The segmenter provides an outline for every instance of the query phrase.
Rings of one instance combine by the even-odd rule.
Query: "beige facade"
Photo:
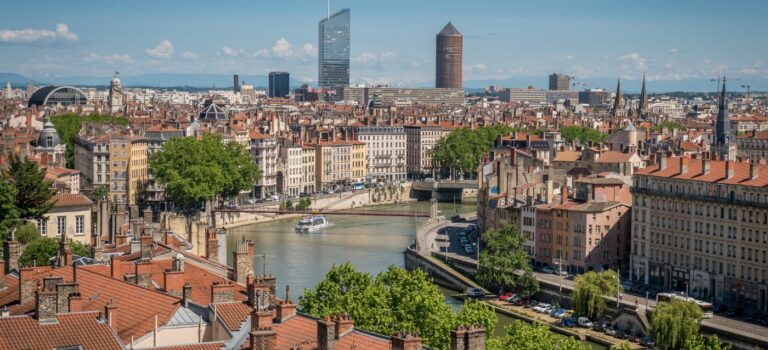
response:
[[[395,126],[370,126],[356,128],[355,133],[359,141],[364,142],[366,146],[367,168],[367,172],[366,177],[371,180],[392,182],[393,181],[406,181],[406,135],[403,127]]]
[[[350,163],[351,171],[351,182],[364,182],[366,177],[367,169],[367,148],[365,142],[355,141],[349,141],[351,148],[351,158]]]
[[[316,185],[315,181],[316,177],[316,152],[314,147],[302,146],[301,150],[302,158],[302,192],[307,193],[314,193],[316,190]]]
[[[303,174],[303,154],[301,146],[292,143],[288,143],[280,147],[280,171],[277,178],[278,192],[290,196],[298,196],[302,192]]]
[[[406,154],[407,164],[406,169],[409,176],[416,177],[427,175],[431,175],[433,168],[431,151],[435,144],[443,135],[442,127],[436,126],[404,126],[406,137]]]
[[[768,311],[766,300],[768,276],[768,166],[743,163],[682,158],[662,158],[659,163],[642,170],[633,177],[632,254],[632,279],[639,282],[686,292],[697,298],[716,301],[758,311]]]
[[[92,222],[91,209],[92,202],[85,196],[78,194],[68,194],[58,194],[54,196],[53,200],[55,204],[51,210],[45,214],[45,219],[39,222],[33,221],[37,227],[42,237],[57,238],[65,234],[67,238],[80,243],[90,245],[91,241]]]

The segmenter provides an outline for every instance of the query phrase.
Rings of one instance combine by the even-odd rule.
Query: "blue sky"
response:
[[[450,20],[464,35],[464,80],[485,80],[546,75],[557,70],[580,78],[617,77],[632,80],[647,74],[650,80],[708,79],[725,71],[732,76],[763,81],[768,78],[768,29],[764,17],[768,10],[768,1],[656,1],[541,0],[537,1],[335,0],[331,2],[331,11],[351,7],[352,29],[352,81],[404,85],[434,81],[434,35]],[[0,14],[0,72],[14,72],[33,77],[80,76],[107,76],[116,70],[127,76],[145,73],[179,73],[264,74],[272,70],[289,71],[298,80],[313,81],[317,79],[317,26],[327,9],[325,0],[175,1],[43,1],[6,1]]]

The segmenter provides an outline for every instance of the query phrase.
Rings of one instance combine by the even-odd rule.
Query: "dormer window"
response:
[[[53,147],[53,137],[51,136],[46,136],[46,147],[51,148],[49,147]]]

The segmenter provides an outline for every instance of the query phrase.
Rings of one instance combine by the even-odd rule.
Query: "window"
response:
[[[75,217],[77,218],[76,219],[75,234],[84,234],[84,217],[83,215],[79,215]]]
[[[42,235],[47,235],[47,221],[44,217],[43,219],[39,220],[37,224],[38,230],[38,232]]]
[[[66,225],[66,217],[64,216],[58,216],[57,219],[57,234],[59,234],[60,235],[65,233]]]

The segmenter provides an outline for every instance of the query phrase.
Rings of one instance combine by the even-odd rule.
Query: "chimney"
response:
[[[152,208],[146,208],[143,212],[143,218],[145,223],[152,223],[153,221],[153,213],[151,209]]]
[[[665,170],[667,167],[667,163],[668,159],[664,154],[660,154],[659,157],[659,170]]]
[[[57,294],[55,290],[50,290],[42,288],[38,288],[36,292],[36,316],[39,322],[52,322],[56,321],[57,308],[56,303]]]
[[[710,160],[706,158],[702,158],[702,170],[701,174],[702,176],[707,175],[710,171]]]
[[[81,312],[83,311],[82,301],[82,297],[80,293],[78,292],[79,293],[70,294],[68,302],[69,300],[68,310],[70,313]]]
[[[35,274],[35,268],[21,268],[19,271],[19,303],[22,304],[34,300],[35,296],[36,283],[33,277]]]
[[[152,256],[152,252],[154,248],[154,243],[152,235],[141,235],[140,238],[141,260],[151,260]]]
[[[549,204],[552,198],[553,192],[553,181],[550,179],[546,181],[546,192],[545,196],[544,201],[546,204]]]
[[[182,288],[182,303],[184,307],[188,307],[190,302],[192,302],[192,288],[191,286],[187,281]]]
[[[14,270],[19,270],[19,260],[21,253],[21,244],[17,241],[13,240],[13,237],[8,236],[8,240],[4,241],[3,251],[4,265],[4,273],[7,274]]]
[[[5,270],[5,262],[1,260],[0,261],[0,290],[4,289],[6,286],[4,277],[6,273]]]
[[[177,297],[182,297],[183,289],[185,285],[185,278],[184,271],[176,270],[172,268],[164,271],[163,275],[164,283],[164,288],[167,294]]]
[[[354,330],[354,322],[349,316],[343,315],[338,315],[333,319],[335,326],[335,336],[337,340],[350,333]]]
[[[110,299],[108,303],[105,305],[104,316],[108,325],[117,333],[119,330],[119,317],[117,305],[115,304],[114,300]]]
[[[335,350],[335,343],[337,338],[335,334],[335,330],[336,328],[335,323],[331,321],[329,317],[324,317],[326,318],[317,320],[317,350]]]
[[[129,253],[132,254],[140,253],[141,251],[141,243],[139,240],[135,240],[135,239],[130,241],[130,249]],[[116,239],[117,241],[117,236]]]
[[[126,244],[128,240],[127,239],[127,235],[120,234],[116,234],[114,237],[114,242],[115,246],[120,246]],[[133,244],[131,247],[131,252],[135,251],[134,250]],[[139,247],[137,245],[136,249],[137,251]]]
[[[485,342],[486,340],[485,329],[479,326],[474,326],[464,327],[460,326],[455,330],[451,331],[450,350],[480,350],[485,349]]]
[[[510,151],[510,165],[512,166],[517,165],[517,159],[516,152],[516,148],[511,148]]]
[[[277,316],[275,321],[279,323],[285,322],[296,315],[296,305],[291,301],[289,297],[290,287],[286,285],[285,299],[277,304],[276,312]]]
[[[218,241],[216,237],[215,229],[208,229],[208,239],[206,243],[206,259],[213,261],[218,261]]]
[[[253,241],[247,240],[243,237],[242,241],[237,244],[233,253],[234,262],[233,275],[232,279],[238,283],[246,283],[246,276],[247,276],[253,273],[254,256],[254,246]]]
[[[735,164],[730,164],[733,162],[726,160],[725,161],[725,169],[726,179],[728,179],[732,178],[734,174],[734,170]]]
[[[56,294],[57,312],[60,313],[69,313],[69,297],[74,294],[79,294],[79,287],[77,283],[69,283],[58,283],[55,287]]]
[[[137,261],[135,264],[135,281],[138,286],[145,288],[153,289],[152,280],[152,271],[151,273],[152,263],[149,261]]]
[[[272,312],[267,310],[260,311],[254,310],[251,314],[250,350],[275,350],[277,347],[277,332],[272,327]]]
[[[110,257],[111,277],[114,279],[122,280],[125,273],[122,269],[122,261],[118,258],[119,257],[114,255]]]
[[[211,303],[219,303],[230,302],[234,301],[234,289],[232,284],[219,282],[214,282],[211,286]]]
[[[750,163],[749,168],[749,176],[750,180],[755,180],[758,176],[759,172],[759,168],[754,163]]]
[[[561,204],[564,203],[566,203],[568,201],[568,197],[569,193],[568,192],[568,188],[566,184],[563,184],[561,188]]]
[[[684,157],[679,157],[679,162],[680,174],[684,174],[687,173],[688,169],[688,163],[684,161]]]
[[[178,245],[178,241],[176,238],[175,234],[171,231],[166,231],[165,235],[164,236],[164,244],[175,247],[179,246]]]
[[[391,342],[391,350],[422,350],[422,339],[410,333],[406,332],[401,332],[397,333],[390,338]]]

